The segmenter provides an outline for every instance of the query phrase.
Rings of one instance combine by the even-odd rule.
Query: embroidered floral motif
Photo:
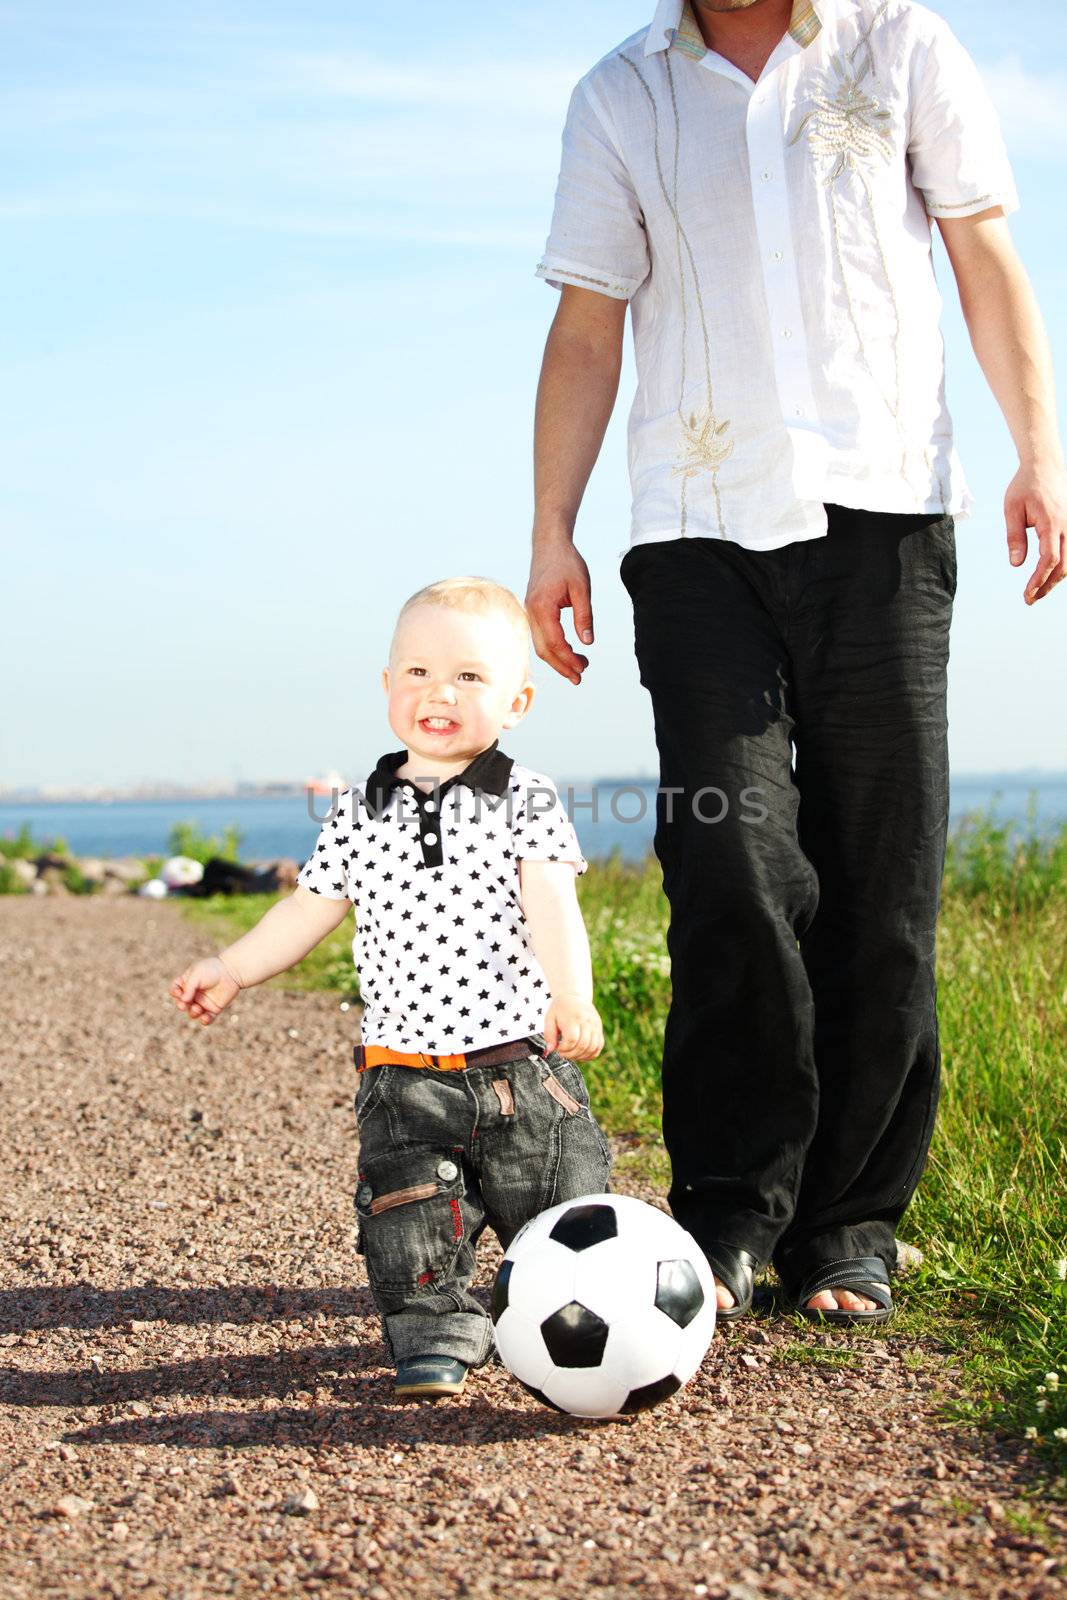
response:
[[[718,422],[711,412],[705,412],[701,417],[692,412],[687,420],[683,417],[682,422],[685,445],[685,456],[673,469],[673,475],[683,475],[688,478],[703,470],[717,471],[733,451],[734,443],[722,438],[730,426],[729,420]]]
[[[831,66],[836,76],[836,84],[826,81],[823,89],[812,94],[810,107],[788,142],[793,146],[807,127],[809,144],[815,155],[836,157],[834,164],[825,181],[831,186],[846,169],[856,171],[860,162],[867,162],[878,156],[888,160],[893,152],[887,129],[892,115],[875,97],[859,87],[872,67],[869,52],[858,72],[853,71],[850,61],[842,56],[832,57]]]

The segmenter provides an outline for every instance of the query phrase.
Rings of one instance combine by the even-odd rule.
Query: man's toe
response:
[[[733,1294],[723,1284],[716,1280],[716,1290],[717,1308],[720,1310],[727,1310],[733,1307],[736,1303]]]
[[[807,1309],[818,1311],[833,1311],[839,1307],[834,1292],[826,1290],[818,1293],[807,1302]]]

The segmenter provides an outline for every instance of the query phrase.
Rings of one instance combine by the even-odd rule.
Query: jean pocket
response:
[[[359,1225],[359,1248],[366,1258],[371,1286],[388,1294],[409,1295],[450,1274],[464,1240],[464,1220],[461,1202],[466,1192],[461,1162],[437,1150],[416,1149],[377,1156],[361,1167],[355,1198],[355,1208]]]
[[[955,598],[958,578],[956,535],[954,517],[946,515],[928,528],[924,536],[929,542],[940,587],[950,600]]]
[[[380,1101],[386,1082],[388,1068],[383,1065],[364,1070],[359,1076],[354,1102],[354,1109],[357,1127],[363,1124]]]
[[[584,1112],[591,1115],[587,1087],[580,1067],[558,1052],[552,1052],[545,1058],[542,1079],[542,1087],[571,1117]]]

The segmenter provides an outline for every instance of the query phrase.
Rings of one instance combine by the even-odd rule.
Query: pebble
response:
[[[317,1495],[311,1487],[307,1486],[300,1490],[289,1495],[284,1502],[282,1510],[288,1515],[306,1515],[318,1509],[320,1503]]]
[[[53,1509],[54,1514],[61,1517],[72,1518],[86,1514],[93,1509],[93,1502],[70,1492],[62,1496],[55,1502]]]

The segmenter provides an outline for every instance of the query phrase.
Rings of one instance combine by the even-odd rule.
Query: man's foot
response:
[[[711,1268],[716,1287],[717,1314],[724,1320],[735,1320],[751,1310],[755,1275],[759,1265],[756,1257],[742,1248],[712,1240],[703,1246],[705,1255]]]
[[[869,1312],[880,1309],[879,1304],[872,1299],[843,1288],[822,1291],[809,1299],[806,1304],[807,1309],[817,1311],[832,1311],[838,1309],[853,1311]],[[882,1284],[878,1286],[889,1292],[889,1284]]]
[[[824,1291],[812,1297],[808,1304],[808,1309],[821,1311],[837,1309],[871,1311],[879,1309],[874,1301],[845,1289]],[[734,1297],[728,1288],[716,1279],[716,1298],[718,1310],[727,1310],[736,1304]],[[883,1285],[887,1290],[889,1286]]]
[[[810,1271],[802,1277],[785,1284],[787,1298],[796,1312],[812,1321],[825,1321],[840,1324],[859,1324],[885,1321],[893,1314],[894,1306],[885,1263],[877,1257],[857,1257],[836,1261]]]
[[[415,1398],[436,1398],[461,1394],[465,1383],[468,1369],[465,1363],[453,1357],[441,1355],[427,1355],[404,1359],[397,1363],[394,1391],[397,1396]]]

